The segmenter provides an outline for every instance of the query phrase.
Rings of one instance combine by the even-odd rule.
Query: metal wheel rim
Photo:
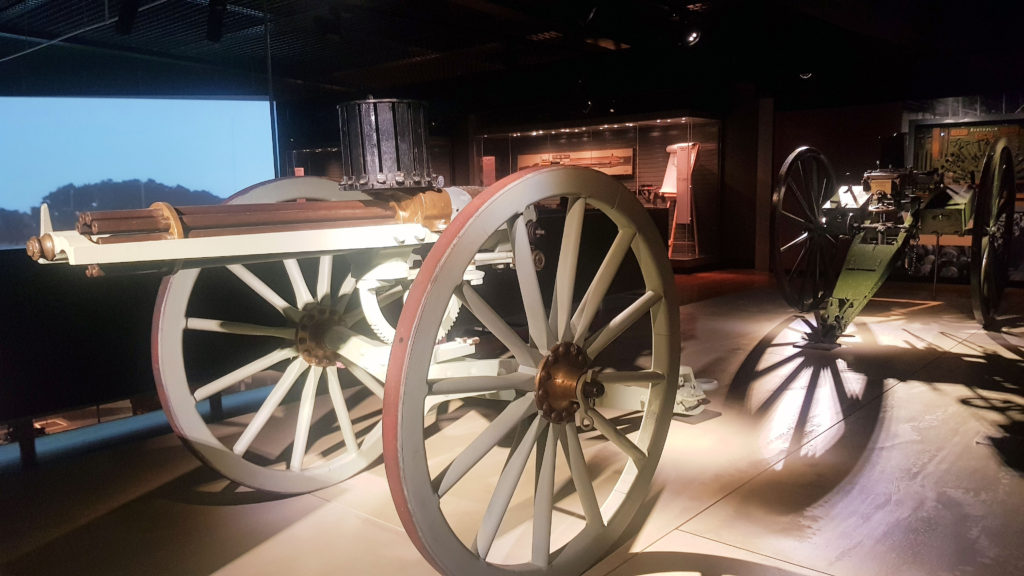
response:
[[[311,467],[298,470],[266,467],[237,455],[216,436],[204,418],[187,379],[183,346],[185,323],[190,298],[201,270],[189,269],[164,278],[156,304],[152,335],[153,362],[158,392],[167,417],[175,432],[198,458],[230,480],[247,487],[284,494],[306,493],[333,485],[360,471],[377,459],[381,453],[380,420],[363,435],[357,452],[339,450],[337,455]],[[315,199],[338,199],[337,183],[326,179],[304,178],[291,178],[271,181],[253,186],[230,197],[225,203],[256,203],[281,202],[300,198]],[[313,372],[307,364],[296,376],[292,386],[304,388]],[[327,378],[328,367],[316,382],[318,389]],[[295,352],[282,360],[292,361],[299,354]],[[347,196],[362,196],[348,191]]]
[[[1015,191],[1013,154],[1004,139],[994,144],[985,159],[975,201],[974,225],[972,231],[970,271],[972,303],[972,310],[976,320],[986,327],[991,327],[995,321],[1004,290],[1008,282],[1009,253],[1012,243]]]
[[[780,171],[776,188],[773,194],[770,218],[770,263],[783,296],[789,305],[801,312],[808,312],[819,308],[830,297],[836,281],[834,263],[839,251],[838,240],[825,231],[822,207],[832,195],[835,187],[835,177],[829,162],[817,149],[801,146],[787,158]]]
[[[678,311],[670,268],[659,236],[636,199],[616,181],[598,172],[579,168],[546,168],[522,171],[492,185],[459,215],[429,254],[411,290],[409,300],[419,304],[404,308],[389,366],[384,409],[384,449],[386,470],[396,508],[408,534],[427,560],[444,574],[578,574],[596,561],[621,534],[644,498],[663,445],[671,415],[678,372]],[[601,209],[623,229],[637,231],[629,243],[639,259],[648,291],[662,289],[659,302],[651,308],[652,328],[652,368],[664,373],[664,379],[651,386],[647,407],[636,443],[648,455],[639,467],[628,466],[619,481],[625,494],[613,515],[589,522],[561,548],[551,552],[550,533],[539,553],[534,547],[532,562],[508,565],[489,562],[476,551],[480,538],[468,545],[457,537],[443,511],[428,468],[424,444],[424,403],[427,397],[426,372],[430,356],[429,347],[420,343],[430,341],[436,332],[443,304],[459,283],[463,269],[484,239],[503,223],[545,197],[586,198],[586,205]],[[570,425],[564,428],[572,435],[577,427]],[[523,263],[533,260],[526,249]],[[532,398],[530,392],[520,398]]]

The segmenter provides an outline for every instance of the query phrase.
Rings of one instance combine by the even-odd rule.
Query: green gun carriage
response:
[[[880,169],[866,172],[859,185],[839,185],[827,158],[811,146],[798,148],[784,162],[772,197],[770,263],[785,301],[799,312],[815,314],[813,326],[806,336],[809,345],[831,349],[896,266],[903,261],[907,245],[925,235],[970,235],[970,280],[973,315],[987,329],[998,329],[997,314],[1008,281],[1012,242],[1015,189],[1013,154],[1004,139],[993,143],[985,157],[977,180],[972,173],[969,183],[956,184],[938,170]]]

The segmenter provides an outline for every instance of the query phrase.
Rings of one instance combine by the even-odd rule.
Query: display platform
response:
[[[702,414],[676,417],[643,515],[618,549],[588,572],[588,576],[634,576],[659,574],[756,575],[974,574],[995,575],[1024,573],[1024,412],[1024,288],[1008,289],[1003,333],[987,333],[971,318],[968,286],[939,285],[933,298],[930,284],[888,282],[853,324],[840,349],[830,352],[798,347],[804,325],[790,311],[766,277],[749,275],[715,283],[730,293],[714,297],[690,287],[703,275],[677,276],[677,285],[702,299],[681,308],[683,360],[699,377],[719,380]],[[125,439],[80,455],[61,455],[59,444],[73,442],[72,436],[39,439],[40,466],[33,470],[0,467],[0,574],[7,576],[46,574],[183,576],[238,575],[434,574],[400,527],[380,463],[342,484],[303,496],[277,497],[232,485],[202,465],[169,433],[153,436],[155,413],[139,417],[144,434],[134,438],[126,420],[65,433],[86,435],[108,426],[121,426]],[[454,443],[493,416],[482,400],[443,414],[441,438]],[[17,446],[0,447],[0,460],[17,459]],[[516,506],[530,507],[529,501],[516,501],[505,522],[516,522]],[[513,535],[502,553],[515,554],[518,546]]]

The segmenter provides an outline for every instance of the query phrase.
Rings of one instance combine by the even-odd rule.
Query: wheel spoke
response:
[[[808,219],[801,218],[785,210],[780,207],[778,213],[785,216],[789,218],[795,222],[801,225],[805,225],[808,223]]]
[[[536,346],[541,350],[546,350],[550,347],[551,337],[545,313],[545,308],[527,234],[524,216],[520,215],[515,221],[513,250],[516,272],[527,319],[530,334]]]
[[[825,201],[832,195],[826,196],[826,195],[833,186],[831,186],[831,180],[827,177],[823,177],[821,183],[818,205],[819,209],[823,208]]]
[[[563,449],[566,454],[574,485],[578,496],[588,525],[599,523],[603,525],[604,521],[583,452],[575,422],[569,422],[559,432],[560,440],[563,444]]]
[[[319,257],[319,266],[316,293],[316,302],[330,304],[324,301],[330,298],[330,291],[332,276],[333,260],[333,256],[329,255]]]
[[[307,374],[307,378],[300,399],[296,427],[289,468],[294,471],[302,470],[302,464],[306,451],[312,419],[316,394],[323,368],[315,366],[311,366]]]
[[[813,176],[808,174],[804,166],[804,162],[807,157],[800,157],[797,162],[797,167],[800,173],[801,183],[801,199],[805,202],[813,202],[815,199],[815,189]],[[808,213],[813,220],[817,220],[817,208],[812,205],[807,207],[811,209]]]
[[[515,332],[478,294],[467,282],[463,282],[455,289],[455,295],[484,326],[488,330],[509,350],[521,365],[536,367],[539,354],[518,336]]]
[[[329,367],[327,370],[328,389],[334,410],[338,420],[340,429],[348,451],[353,453],[360,448],[353,427],[345,398],[341,387],[337,367]]]
[[[539,416],[534,419],[523,440],[516,448],[506,464],[500,475],[483,517],[476,539],[476,546],[478,554],[481,559],[486,559],[519,481],[524,471],[530,455],[542,431],[547,425],[547,421]]]
[[[535,377],[531,374],[516,372],[516,373],[498,376],[470,376],[446,378],[433,383],[430,387],[429,395],[454,394],[480,394],[493,391],[510,390],[531,391],[535,386],[534,381]]]
[[[288,367],[275,385],[271,392],[246,427],[241,435],[232,448],[235,454],[241,456],[246,452],[291,388],[294,383],[305,369],[310,366],[301,358],[296,358]]]
[[[816,166],[812,159],[809,170],[805,168],[805,163],[809,157],[802,157],[798,163],[801,173],[807,200],[813,203],[816,201],[817,193],[817,187]]]
[[[228,265],[227,268],[230,271],[251,289],[285,316],[293,320],[297,320],[300,314],[296,308],[292,306],[243,265]]]
[[[785,196],[791,196],[796,198],[807,216],[807,219],[813,221],[815,218],[815,214],[808,205],[802,191],[801,187],[796,184],[792,177],[788,177],[786,181],[787,190],[782,203],[784,203]]]
[[[354,291],[356,283],[356,279],[352,275],[350,271],[346,276],[341,285],[338,292],[338,298],[335,304],[335,308],[340,312],[344,312],[348,305],[350,298]]]
[[[812,162],[811,177],[811,184],[814,184],[810,188],[812,194],[812,198],[815,202],[816,213],[820,218],[820,212],[823,208],[824,198],[824,191],[827,184],[827,178],[818,172],[820,167],[817,162]]]
[[[217,394],[249,377],[266,369],[283,360],[295,357],[297,353],[293,347],[284,347],[271,352],[207,384],[196,389],[193,395],[197,402],[207,399]]]
[[[648,291],[639,299],[616,316],[601,330],[593,335],[584,345],[588,358],[594,359],[608,345],[617,338],[650,310],[656,304],[662,300],[662,296],[652,291]]]
[[[348,358],[343,358],[345,366],[349,371],[355,377],[376,396],[383,399],[384,393],[383,384],[373,375]]]
[[[556,340],[564,339],[567,331],[573,300],[573,295],[577,271],[580,246],[586,203],[583,198],[570,199],[566,217],[555,280],[555,284],[549,321]]]
[[[593,419],[595,428],[629,457],[638,468],[642,466],[646,459],[646,455],[635,443],[622,433],[608,420],[597,410],[586,408],[584,413]]]
[[[809,236],[809,232],[805,232],[793,240],[779,248],[779,253],[784,252],[794,246],[807,240]]]
[[[794,262],[792,267],[787,274],[787,281],[791,282],[794,276],[797,272],[801,270],[800,265],[804,260],[806,253],[808,249],[809,243],[803,245],[799,254]]]
[[[590,327],[612,282],[616,275],[637,233],[633,230],[624,229],[619,231],[609,251],[602,262],[593,280],[584,295],[570,323],[574,342],[579,346],[588,335]]]
[[[295,327],[277,327],[205,318],[187,317],[185,328],[189,330],[204,331],[240,335],[266,336],[292,340],[295,335]]]
[[[491,450],[524,419],[537,412],[533,394],[530,393],[512,402],[461,452],[454,459],[445,469],[432,480],[432,484],[435,488],[438,498],[442,497],[458,482]]]
[[[555,463],[557,435],[555,429],[549,429],[546,438],[542,460],[535,484],[532,547],[532,560],[535,565],[546,567],[549,562],[554,489]]]
[[[297,260],[293,259],[284,259],[283,263],[286,270],[294,292],[296,301],[296,308],[301,309],[314,301]]]

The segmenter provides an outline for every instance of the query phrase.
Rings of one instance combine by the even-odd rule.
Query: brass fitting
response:
[[[305,310],[297,325],[295,339],[297,349],[304,360],[310,365],[322,367],[332,366],[341,360],[340,355],[334,350],[324,345],[324,338],[329,330],[334,327],[343,324],[341,312],[334,308],[318,304],[309,307]]]
[[[26,243],[26,251],[29,257],[36,261],[42,258],[53,261],[56,256],[56,252],[52,236],[48,232],[40,237],[31,237]]]
[[[538,409],[546,419],[555,423],[568,423],[579,408],[577,388],[587,371],[590,361],[581,347],[571,342],[560,342],[551,348],[548,355],[541,361],[535,381],[535,401]]]
[[[452,204],[449,194],[443,191],[426,191],[399,202],[390,202],[396,213],[397,220],[401,223],[417,223],[433,231],[443,230],[450,222],[452,211]]]
[[[185,230],[177,210],[171,205],[165,202],[155,202],[149,208],[160,210],[162,218],[169,224],[171,237],[177,239],[186,238]]]

